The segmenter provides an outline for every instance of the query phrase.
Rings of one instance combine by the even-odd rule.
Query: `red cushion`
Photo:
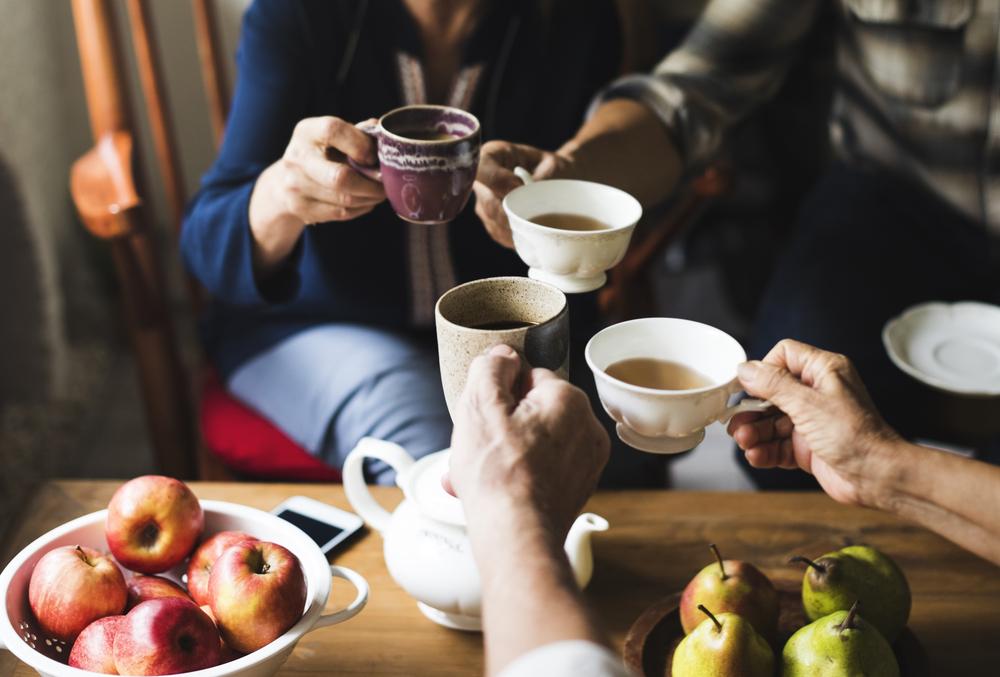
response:
[[[250,408],[236,399],[225,390],[214,373],[208,372],[203,380],[200,415],[202,434],[209,450],[229,468],[237,473],[263,479],[294,481],[341,482],[341,475],[338,470],[327,465],[300,447],[278,428]]]

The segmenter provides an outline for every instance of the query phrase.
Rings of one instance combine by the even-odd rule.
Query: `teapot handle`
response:
[[[347,457],[343,467],[342,478],[346,496],[353,508],[369,526],[383,534],[388,527],[392,515],[379,505],[370,492],[363,476],[363,463],[366,458],[378,459],[390,465],[397,472],[397,477],[410,467],[414,462],[402,447],[390,442],[369,437],[364,437]]]

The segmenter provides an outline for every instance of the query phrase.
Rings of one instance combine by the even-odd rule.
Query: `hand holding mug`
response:
[[[544,151],[531,146],[503,141],[490,141],[482,146],[479,169],[473,189],[476,195],[476,211],[493,240],[506,247],[513,248],[514,244],[507,217],[501,205],[507,194],[524,184],[515,174],[515,168],[520,167],[527,169],[535,180],[570,177],[573,159],[566,154]]]
[[[450,482],[466,507],[466,514],[488,520],[524,510],[551,521],[551,533],[558,536],[559,543],[593,491],[609,454],[609,442],[606,433],[597,420],[584,393],[546,369],[526,369],[515,350],[500,344],[474,360],[469,371],[467,384],[456,412],[452,444]]]
[[[256,245],[256,263],[266,270],[280,263],[291,251],[306,225],[334,221],[347,221],[368,213],[386,197],[383,187],[352,169],[347,162],[348,158],[360,163],[374,162],[376,146],[370,137],[353,125],[337,117],[326,116],[302,119],[297,125],[281,159],[265,169],[255,184],[249,207],[250,226]]]
[[[842,355],[827,352],[793,340],[783,340],[776,345],[761,362],[749,362],[738,367],[739,380],[749,394],[769,399],[781,411],[767,414],[740,413],[729,423],[729,432],[744,451],[750,464],[756,467],[800,468],[813,474],[827,493],[841,503],[873,505],[865,483],[878,477],[878,464],[899,437],[880,416],[851,362]]]

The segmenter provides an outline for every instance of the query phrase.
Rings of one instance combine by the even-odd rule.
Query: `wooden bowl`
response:
[[[664,598],[647,608],[631,626],[626,636],[624,648],[624,663],[633,673],[649,677],[670,677],[673,654],[677,646],[685,635],[680,622],[679,605],[682,593],[678,592]],[[780,649],[792,634],[807,623],[801,600],[801,584],[794,581],[774,581],[779,595],[778,649],[775,653],[780,668]],[[893,645],[902,677],[929,677],[926,654],[919,639],[906,627]]]

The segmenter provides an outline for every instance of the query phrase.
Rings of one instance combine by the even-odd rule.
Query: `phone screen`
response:
[[[286,509],[278,513],[277,516],[293,524],[301,529],[315,541],[320,547],[324,546],[344,531],[344,530],[334,525],[320,521],[300,513]]]

